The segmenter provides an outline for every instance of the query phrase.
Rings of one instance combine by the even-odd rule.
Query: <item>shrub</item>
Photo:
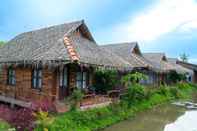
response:
[[[130,86],[130,85],[138,83],[142,80],[148,79],[147,78],[147,76],[145,74],[137,72],[133,73],[131,73],[124,76],[121,80],[121,81],[125,86],[126,87]]]
[[[173,83],[176,83],[181,81],[185,81],[186,79],[186,75],[184,74],[179,74],[175,71],[171,71],[168,75],[167,79]]]
[[[82,99],[83,99],[84,95],[80,89],[75,88],[70,97],[69,96],[69,100],[71,105],[71,110],[76,110]]]
[[[9,131],[10,130],[11,131],[10,125],[7,123],[1,120],[0,121],[0,131]],[[15,131],[13,127],[12,130],[13,131]]]
[[[177,85],[178,88],[181,89],[188,89],[192,87],[191,85],[190,87],[190,84],[183,82],[179,82]]]
[[[33,115],[33,111],[29,109],[23,108],[21,108],[21,109],[13,111],[12,113],[12,117],[11,120],[8,121],[10,124],[14,126],[17,130],[18,131],[23,131],[25,130],[32,131],[34,127],[34,124],[33,123],[35,119]]]
[[[2,105],[0,107],[0,118],[6,121],[16,128],[17,130],[18,131],[24,131],[25,129],[29,131],[33,130],[33,121],[35,120],[32,114],[33,111],[29,109],[22,108],[18,109],[10,109],[8,106]]]
[[[144,87],[139,84],[134,84],[134,85],[129,87],[127,92],[128,93],[123,96],[123,100],[126,100],[128,102],[129,106],[130,106],[135,103],[144,99],[145,98],[145,94]]]
[[[180,91],[177,87],[171,87],[170,89],[170,93],[173,94],[171,95],[177,99],[182,98],[182,95]]]
[[[36,121],[37,127],[47,130],[48,130],[47,128],[51,123],[52,125],[53,120],[50,116],[49,118],[49,113],[46,111],[42,111],[41,109],[37,112],[33,113],[33,114],[36,119]]]
[[[169,96],[170,94],[169,87],[164,85],[161,85],[158,90],[157,93],[158,93],[165,96]]]
[[[168,100],[169,98],[163,95],[156,93],[154,94],[150,97],[149,102],[152,104],[150,105],[155,105],[160,104]]]
[[[40,111],[38,110],[48,111],[50,110],[51,104],[49,101],[45,100],[41,101],[34,102],[32,105],[32,108],[30,109],[27,108],[11,109],[7,106],[5,105],[0,105],[0,118],[8,122],[12,126],[14,126],[17,130],[18,131],[26,131],[24,130],[32,131],[35,126],[34,122],[36,119],[37,118],[33,115],[34,111]]]
[[[96,93],[107,93],[107,91],[114,89],[114,88],[118,83],[119,82],[118,77],[118,72],[114,70],[99,70],[95,72],[95,81],[94,85]]]
[[[8,106],[4,105],[0,105],[0,119],[2,119],[6,121],[10,121],[12,117],[12,112],[13,112]]]

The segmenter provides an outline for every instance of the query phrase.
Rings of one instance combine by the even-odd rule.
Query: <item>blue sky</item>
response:
[[[47,26],[78,20],[84,19],[89,28],[98,43],[101,44],[129,41],[138,41],[142,51],[149,52],[166,52],[167,55],[173,57],[179,57],[179,54],[186,52],[188,54],[191,62],[197,63],[197,0],[115,0],[51,0],[5,0],[1,1],[0,10],[0,40],[9,40],[18,34],[27,31]]]

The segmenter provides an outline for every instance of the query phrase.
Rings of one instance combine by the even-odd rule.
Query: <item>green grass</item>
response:
[[[10,125],[7,123],[1,120],[0,121],[0,131],[8,131],[6,130],[10,129]]]
[[[46,127],[49,131],[63,130],[70,131],[89,131],[101,129],[111,125],[118,122],[129,118],[136,115],[139,112],[153,107],[160,104],[168,102],[172,100],[179,99],[187,99],[191,98],[192,93],[195,89],[191,86],[179,85],[177,87],[173,87],[177,89],[171,89],[172,87],[166,87],[166,89],[158,89],[154,91],[155,92],[150,94],[148,98],[145,98],[140,101],[134,103],[133,102],[131,106],[128,106],[128,102],[126,101],[122,101],[119,103],[114,103],[111,105],[107,107],[89,110],[87,111],[73,111],[67,112],[63,114],[55,115],[54,122]],[[43,131],[43,126],[42,126],[35,128],[35,131]]]

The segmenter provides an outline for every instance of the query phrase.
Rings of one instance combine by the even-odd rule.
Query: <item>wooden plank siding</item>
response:
[[[54,101],[59,100],[59,75],[58,68],[54,69],[50,69],[46,68],[42,69],[42,86],[41,90],[32,88],[32,68],[28,67],[24,68],[25,67],[14,67],[16,76],[16,85],[12,86],[7,84],[7,71],[8,69],[5,65],[2,69],[0,84],[0,95],[6,97],[27,102],[30,102],[44,100]],[[72,90],[76,87],[76,74],[78,70],[78,68],[82,68],[77,65],[71,64],[69,64],[65,66],[67,66],[69,70],[68,71],[68,76],[69,80],[68,84],[69,92],[67,93],[71,94]],[[90,85],[92,85],[93,77],[92,72],[93,74],[93,69],[91,68],[86,68],[86,70],[90,73],[89,84]]]
[[[32,69],[30,68],[15,67],[16,81],[16,85],[8,85],[7,82],[7,67],[3,67],[2,77],[2,80],[0,84],[0,93],[5,96],[13,98],[20,100],[27,101],[33,101],[45,99],[51,100],[55,100],[56,90],[53,89],[53,84],[55,81],[53,72],[47,69],[43,69],[42,72],[42,86],[41,90],[35,89],[32,88]],[[52,92],[53,90],[53,94]]]

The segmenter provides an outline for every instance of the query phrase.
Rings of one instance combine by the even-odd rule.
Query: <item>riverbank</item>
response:
[[[54,119],[52,123],[48,125],[41,125],[34,130],[38,131],[42,131],[43,129],[44,128],[50,130],[48,131],[63,130],[71,131],[75,130],[86,131],[98,130],[106,127],[121,121],[135,116],[138,112],[146,110],[158,105],[174,100],[181,99],[187,99],[191,98],[193,91],[197,92],[197,87],[193,85],[189,84],[182,83],[172,87],[165,87],[150,89],[146,89],[146,93],[143,99],[130,103],[132,102],[128,99],[124,99],[119,102],[115,102],[110,105],[110,106],[102,108],[94,109],[86,111],[72,111],[62,114],[55,115],[51,116],[51,119]]]

